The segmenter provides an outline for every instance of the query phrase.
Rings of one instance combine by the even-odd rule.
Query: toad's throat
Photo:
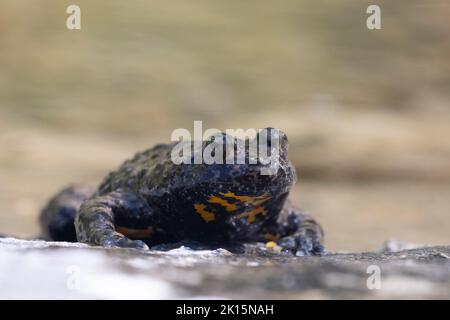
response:
[[[228,192],[224,193],[219,193],[219,195],[209,195],[205,203],[195,203],[194,208],[197,214],[206,222],[210,222],[216,220],[216,213],[217,209],[232,213],[242,212],[234,216],[237,219],[246,218],[248,223],[252,223],[255,222],[258,216],[267,214],[267,210],[263,204],[272,197],[266,194],[258,196],[238,195],[232,192]],[[215,207],[219,205],[219,209]]]

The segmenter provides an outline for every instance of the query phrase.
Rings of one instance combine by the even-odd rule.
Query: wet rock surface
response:
[[[23,298],[28,299],[89,299],[93,298],[108,299],[214,299],[218,298],[233,299],[323,299],[350,298],[367,299],[394,298],[398,299],[435,298],[450,298],[450,246],[440,246],[405,249],[401,246],[389,244],[383,251],[363,253],[331,253],[323,257],[296,257],[275,255],[258,246],[247,247],[247,253],[232,253],[228,250],[201,248],[195,251],[187,247],[192,245],[186,243],[144,252],[131,249],[104,249],[81,244],[18,240],[13,238],[0,238],[0,298],[5,299]],[[378,270],[380,274],[380,288],[376,289]]]

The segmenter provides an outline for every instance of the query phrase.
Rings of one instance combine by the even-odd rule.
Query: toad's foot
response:
[[[113,233],[115,234],[108,235],[103,237],[101,241],[101,246],[108,248],[128,248],[144,250],[148,250],[149,248],[143,241],[139,240],[132,240],[118,233]]]
[[[275,251],[287,251],[297,256],[307,256],[311,255],[320,256],[325,254],[326,252],[325,248],[320,241],[314,237],[310,237],[303,235],[295,235],[291,236],[288,236],[276,241],[271,241],[266,243],[266,247],[271,249]]]

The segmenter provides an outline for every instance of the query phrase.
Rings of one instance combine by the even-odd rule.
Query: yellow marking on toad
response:
[[[222,198],[215,196],[210,196],[208,200],[209,203],[215,203],[219,204],[224,207],[226,211],[231,212],[235,211],[239,208],[234,204],[230,203],[226,200]]]
[[[265,244],[266,248],[271,249],[278,252],[282,251],[282,247],[277,245],[276,242],[272,241],[270,241]]]
[[[200,214],[200,215],[205,222],[209,222],[215,220],[215,214],[212,212],[205,210],[206,209],[206,205],[204,204],[195,203],[194,206],[195,209],[198,214]]]
[[[150,227],[146,229],[134,229],[121,226],[116,226],[116,231],[132,239],[138,239],[149,238],[153,233],[153,229],[154,228]]]

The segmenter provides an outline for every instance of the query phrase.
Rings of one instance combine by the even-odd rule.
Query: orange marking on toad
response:
[[[269,241],[275,241],[280,239],[280,235],[278,234],[273,234],[268,232],[264,234],[264,238]]]
[[[260,214],[264,215],[268,212],[267,211],[264,207],[260,206],[261,207],[256,207],[253,209],[249,211],[243,213],[237,216],[238,219],[241,218],[247,217],[247,221],[248,223],[252,223],[256,220],[256,216]]]
[[[202,218],[205,222],[209,222],[215,220],[215,214],[212,212],[205,210],[207,205],[203,204],[196,203],[195,202],[194,207],[196,211]]]
[[[219,204],[224,207],[226,211],[231,212],[236,211],[238,208],[236,204],[229,203],[228,201],[222,198],[215,196],[210,196],[208,200],[209,203],[215,203]]]
[[[220,193],[224,196],[228,198],[233,198],[243,203],[245,203],[251,205],[259,205],[265,202],[270,199],[270,195],[252,196],[243,196],[237,195],[232,192],[229,192],[225,193]]]

